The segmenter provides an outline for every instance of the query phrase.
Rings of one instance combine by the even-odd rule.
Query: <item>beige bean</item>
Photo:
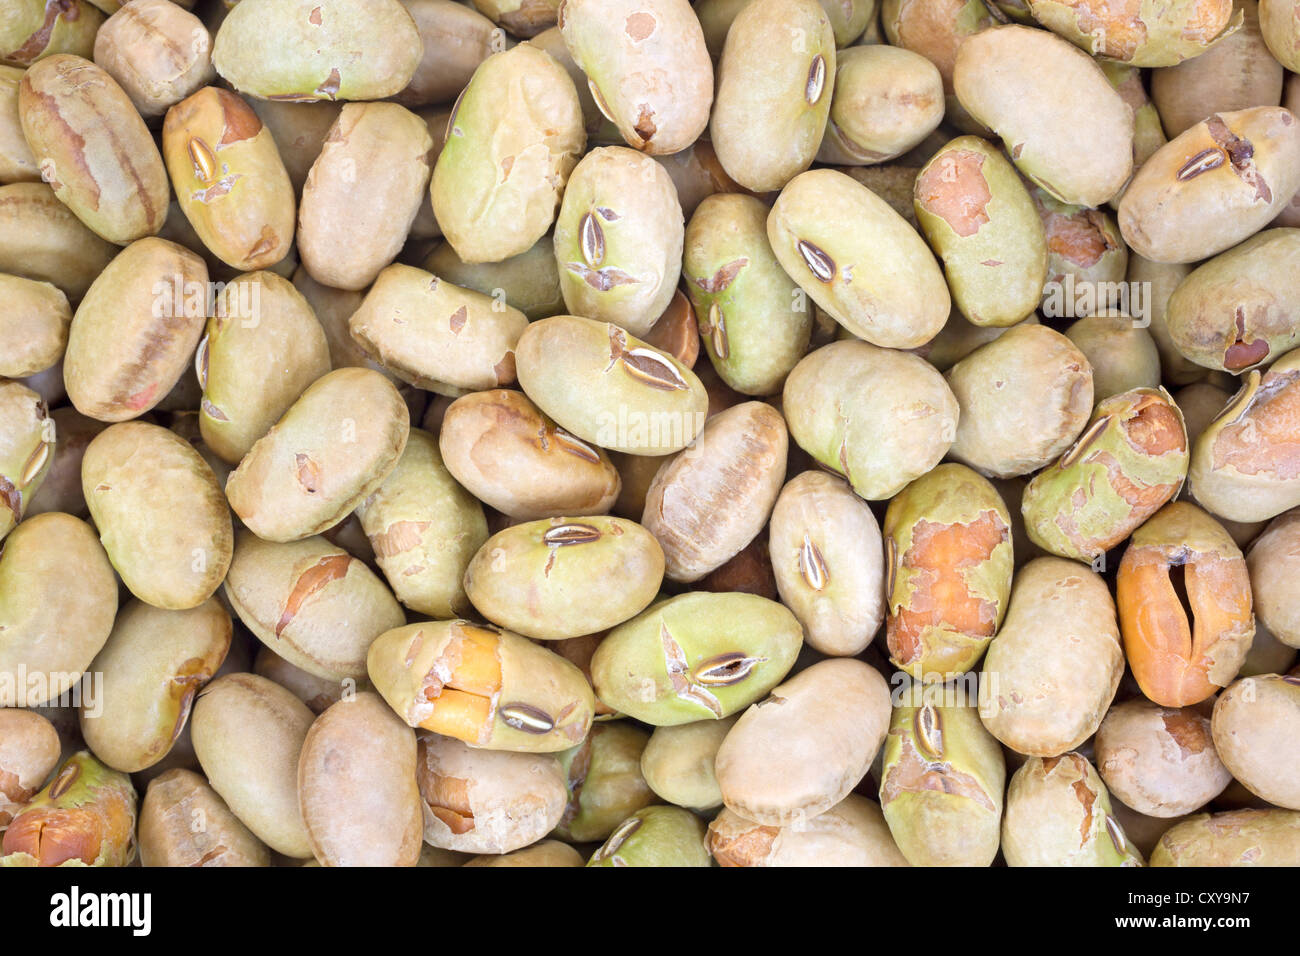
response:
[[[414,732],[403,724],[377,694],[365,692],[336,703],[317,718],[306,735],[298,765],[298,789],[302,815],[315,857],[325,866],[416,866],[421,846],[421,810],[416,778],[416,742]]]

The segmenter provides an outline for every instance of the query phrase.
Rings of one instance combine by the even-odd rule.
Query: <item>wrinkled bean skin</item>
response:
[[[430,187],[433,211],[446,238],[463,261],[472,263],[500,261],[524,252],[542,237],[554,222],[562,192],[585,146],[585,132],[580,104],[573,82],[562,66],[534,46],[524,44],[487,58],[476,70],[448,122],[445,142],[433,171]],[[509,178],[500,183],[502,168],[509,168]]]
[[[168,206],[168,182],[159,151],[129,97],[109,74],[86,59],[62,54],[44,59],[25,74],[20,86],[19,101],[25,135],[40,166],[42,178],[54,188],[56,194],[91,230],[106,239],[122,246],[160,231]]]
[[[173,769],[152,780],[141,804],[139,841],[141,865],[147,867],[265,867],[270,865],[270,851],[235,815],[201,775],[185,769]],[[205,825],[195,830],[195,819],[202,819]]]
[[[747,402],[717,414],[707,422],[691,450],[665,462],[648,488],[642,523],[663,547],[668,579],[685,583],[695,582],[721,566],[754,539],[768,521],[786,471],[788,436],[782,416],[769,405],[759,402]]]
[[[212,81],[216,77],[211,58],[212,38],[200,19],[170,0],[133,0],[110,17],[95,37],[94,60],[121,85],[144,118],[160,116],[170,107]]]
[[[1200,814],[1177,825],[1162,836],[1150,859],[1151,866],[1300,866],[1300,812],[1278,809],[1248,809],[1214,814]]]
[[[152,237],[136,241],[118,253],[91,285],[74,314],[63,364],[63,377],[72,403],[86,416],[108,422],[121,422],[138,416],[160,403],[187,369],[204,327],[208,273],[203,258],[175,243]]]

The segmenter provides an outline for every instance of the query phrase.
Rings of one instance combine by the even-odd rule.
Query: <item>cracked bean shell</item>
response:
[[[216,71],[239,92],[264,99],[304,102],[319,100],[379,100],[398,93],[408,85],[422,57],[422,40],[413,20],[397,0],[252,0],[241,2],[226,15],[216,33],[212,55]]]
[[[614,720],[596,723],[582,744],[557,756],[567,777],[567,804],[555,831],[556,835],[573,842],[594,842],[607,839],[617,826],[631,814],[658,800],[642,775],[639,762],[651,734],[629,721]]]
[[[200,765],[211,786],[243,824],[273,851],[298,860],[313,858],[313,845],[300,809],[298,767],[305,739],[315,719],[311,711],[288,690],[258,675],[235,672],[212,681],[197,697],[191,724],[193,746]]]
[[[765,695],[789,672],[802,644],[802,629],[792,613],[777,602],[741,592],[722,593],[693,592],[654,605],[631,620],[611,630],[592,657],[591,672],[597,695],[611,709],[657,727],[731,716]]]
[[[915,211],[921,230],[942,261],[954,304],[974,325],[1012,326],[1031,314],[1038,305],[1047,276],[1048,258],[1044,229],[1026,189],[1012,165],[988,142],[972,135],[954,139],[936,153],[917,175],[914,188]]]
[[[739,185],[761,192],[779,189],[811,165],[821,147],[834,92],[837,87],[835,37],[828,17],[818,0],[753,0],[740,11],[729,29],[718,66],[717,91],[708,134],[723,168]]]
[[[858,659],[842,658],[816,662],[773,690],[770,695],[746,710],[724,740],[716,756],[716,773],[725,806],[746,819],[769,826],[790,826],[824,812],[843,800],[865,775],[885,739],[890,717],[890,693],[885,680],[876,670]]]
[[[918,146],[938,125],[944,114],[943,80],[937,67],[922,55],[900,47],[878,44],[841,49],[837,52],[834,91],[824,138],[817,159],[822,162],[867,165],[887,162]]]
[[[1180,491],[1188,471],[1188,441],[1181,412],[1163,388],[1137,388],[1100,400],[1082,434],[1058,460],[1033,477],[1023,494],[1022,509],[1028,535],[1033,542],[1051,553],[1089,562],[1120,543]]]
[[[418,782],[425,841],[435,847],[468,853],[504,854],[529,846],[546,836],[559,823],[568,801],[564,769],[554,755],[478,749],[452,738],[421,731],[418,735],[418,764],[415,776]]]
[[[877,347],[861,341],[840,341],[815,350],[798,364],[785,382],[782,401],[791,437],[816,460],[845,478],[857,494],[868,500],[887,499],[898,493],[909,482],[931,470],[947,453],[958,427],[959,405],[940,373],[918,356]]]
[[[711,856],[723,867],[799,867],[818,866],[901,867],[909,865],[896,846],[877,804],[857,794],[849,794],[839,804],[801,824],[783,827],[766,826],[748,820],[726,808],[709,825],[707,843]]]
[[[416,778],[417,750],[415,734],[397,718],[377,693],[363,692],[332,706],[314,720],[303,741],[297,772],[300,810],[314,855],[325,866],[360,866],[415,867],[423,846],[421,800]]]
[[[1060,37],[1043,30],[1014,24],[990,28],[966,39],[957,50],[953,86],[962,106],[1003,140],[1017,169],[1063,202],[1087,207],[1099,207],[1122,189],[1133,170],[1134,115],[1092,58]]]
[[[0,63],[26,68],[44,57],[64,53],[76,54],[85,57],[91,57],[96,33],[106,20],[103,14],[85,0],[62,0],[53,4],[45,0],[15,0],[7,5],[0,26]]]
[[[45,402],[37,393],[18,382],[0,380],[0,542],[25,518],[32,497],[38,492],[51,470],[57,446],[56,427]]]
[[[118,586],[110,561],[89,525],[67,514],[53,513],[31,517],[10,534],[0,555],[0,675],[16,675],[23,672],[41,680],[19,683],[14,680],[0,680],[0,707],[35,707],[59,697],[77,683],[109,637],[118,605]]]
[[[135,834],[137,795],[129,777],[100,763],[85,749],[69,757],[43,790],[34,797],[13,820],[4,834],[0,854],[0,866],[71,866],[126,867],[134,861],[137,847]]]
[[[1029,195],[1043,226],[1047,249],[1047,286],[1043,291],[1042,311],[1050,318],[1089,314],[1109,302],[1096,300],[1118,286],[1105,284],[1123,282],[1130,258],[1113,215],[1106,211],[1062,203],[1041,187],[1031,184]]]
[[[1300,866],[1300,812],[1274,808],[1239,810],[1213,814],[1205,813],[1179,823],[1163,835],[1149,859],[1152,867]]]
[[[203,259],[176,243],[152,237],[133,242],[119,253],[96,278],[74,313],[63,363],[63,377],[69,398],[82,414],[101,421],[118,422],[138,417],[162,401],[187,369],[202,334],[207,304],[208,272]]]
[[[587,865],[594,867],[709,867],[711,859],[705,845],[705,824],[698,816],[683,808],[666,806],[652,806],[641,809],[621,823],[602,846],[594,852]]]
[[[332,371],[311,385],[267,434],[256,442],[227,480],[226,493],[235,512],[249,529],[269,541],[297,541],[328,529],[339,523],[376,489],[394,469],[406,444],[409,431],[409,412],[399,392],[386,377],[370,369],[348,368]]]
[[[531,639],[554,640],[577,637],[606,630],[634,617],[649,605],[659,591],[664,576],[664,551],[649,529],[625,519],[603,515],[580,518],[551,518],[514,525],[490,537],[475,554],[464,573],[464,588],[475,608],[489,620]],[[593,602],[590,585],[593,580],[619,582],[618,589]]]
[[[572,436],[542,412],[521,392],[503,389],[472,393],[455,400],[446,410],[437,439],[447,469],[474,497],[511,518],[526,521],[542,518],[607,513],[621,490],[620,475],[605,452]]]
[[[1164,507],[1134,532],[1118,569],[1116,595],[1126,654],[1135,679],[1148,699],[1168,707],[1190,706],[1208,698],[1227,685],[1239,671],[1250,648],[1254,630],[1250,581],[1244,557],[1225,529],[1209,515],[1188,501],[1176,501]]]
[[[558,62],[533,45],[523,44],[484,59],[461,96],[449,122],[445,142],[433,171],[430,189],[434,214],[445,236],[462,260],[468,263],[500,261],[525,252],[552,227],[566,183],[584,149],[586,138],[580,103],[572,79]]]
[[[720,567],[750,543],[766,525],[785,477],[788,442],[786,425],[779,411],[764,402],[745,402],[711,416],[691,448],[662,464],[647,492],[642,524],[662,544],[668,579],[682,583],[694,582]]]
[[[887,617],[887,640],[891,662],[919,681],[942,682],[973,669],[1001,624],[1012,585],[1013,557],[1011,516],[993,484],[961,464],[941,464],[903,489],[889,504],[884,523]]]
[[[1300,344],[1300,275],[1295,267],[1300,260],[1300,228],[1275,228],[1260,232],[1228,251],[1203,264],[1184,279],[1169,298],[1165,318],[1171,340],[1180,353],[1200,366],[1239,374],[1266,363]]]
[[[1300,122],[1292,112],[1279,106],[1260,106],[1209,116],[1162,146],[1139,170],[1125,192],[1119,207],[1118,223],[1126,243],[1138,254],[1159,263],[1187,263],[1206,259],[1241,242],[1271,222],[1300,190]]]
[[[187,724],[195,696],[223,664],[229,649],[232,631],[231,617],[218,601],[211,599],[192,609],[175,611],[158,609],[138,601],[130,602],[118,615],[108,641],[92,663],[91,670],[100,675],[99,697],[92,708],[83,702],[79,716],[82,735],[96,756],[110,767],[130,774],[155,765],[167,755]]]
[[[394,263],[383,270],[356,312],[347,321],[352,336],[364,353],[402,380],[423,389],[454,397],[468,391],[488,389],[515,382],[515,348],[529,322],[523,313],[491,297],[455,285],[419,268]]]
[[[220,291],[194,361],[203,393],[199,411],[199,429],[206,446],[226,463],[237,464],[292,406],[308,387],[330,371],[330,353],[326,334],[305,297],[287,280],[274,273],[264,271],[236,277]]]
[[[813,324],[812,312],[802,293],[780,265],[769,242],[766,229],[768,208],[761,200],[744,194],[724,193],[709,196],[700,202],[686,229],[682,272],[708,358],[725,383],[743,394],[768,395],[778,391],[792,368],[807,351]]]
[[[120,246],[160,231],[168,208],[169,184],[157,146],[129,97],[109,74],[92,62],[77,56],[60,54],[43,59],[27,71],[20,85],[19,100],[24,135],[37,159],[43,179],[53,187],[56,195],[95,233]]]
[[[1125,667],[1115,606],[1105,581],[1087,566],[1055,557],[1031,559],[1015,576],[1006,617],[985,656],[980,680],[986,700],[981,709],[981,718],[992,735],[1020,754],[1053,758],[1079,746],[1095,732],[1114,697]]]
[[[83,495],[105,551],[131,593],[157,608],[176,610],[195,608],[210,599],[225,578],[234,546],[230,512],[213,470],[187,440],[160,426],[139,422],[123,422],[101,431],[85,449],[81,471]]]
[[[1290,511],[1273,520],[1250,546],[1247,557],[1254,608],[1258,621],[1282,643],[1293,648],[1300,647],[1300,599],[1293,584],[1300,574],[1300,511]]]
[[[92,232],[55,195],[49,186],[40,182],[20,182],[0,187],[0,271],[38,281],[50,282],[60,289],[74,302],[79,301],[121,249]]]
[[[421,622],[389,630],[374,639],[366,661],[371,682],[408,725],[456,738],[478,748],[529,753],[553,753],[569,749],[585,739],[594,717],[595,701],[590,684],[579,667],[550,650],[513,632],[484,627],[464,620]]]
[[[1006,772],[1001,746],[983,726],[975,704],[948,704],[939,693],[934,701],[917,687],[914,699],[894,708],[883,748],[880,794],[882,813],[902,854],[912,866],[990,866],[998,853]]]
[[[739,715],[715,720],[700,720],[689,723],[655,728],[641,755],[640,768],[643,777],[655,794],[666,802],[693,810],[708,810],[721,806],[722,797],[715,774],[715,761],[717,750]]]
[[[50,721],[35,712],[7,707],[0,711],[0,782],[0,829],[1,833],[21,809],[31,799],[58,764],[61,748],[58,732]]]
[[[557,20],[568,52],[587,77],[594,98],[602,113],[615,124],[628,145],[652,155],[673,154],[693,144],[706,129],[714,93],[714,72],[700,23],[687,0],[565,0]]]
[[[308,175],[298,213],[297,250],[307,271],[325,286],[358,291],[372,284],[380,273],[400,252],[420,207],[430,177],[429,152],[432,147],[428,126],[422,118],[395,103],[351,103],[344,105]]]
[[[1113,706],[1096,732],[1095,745],[1097,768],[1111,793],[1129,807],[1142,814],[1165,820],[1197,811],[1219,795],[1233,779],[1216,752],[1209,719],[1191,708],[1169,708],[1138,698]]]
[[[1297,417],[1300,413],[1300,349],[1282,355],[1267,371],[1250,370],[1232,401],[1194,442],[1188,479],[1191,492],[1202,506],[1221,519],[1243,522],[1268,520],[1300,504],[1300,459],[1296,454]]]
[[[378,635],[403,623],[405,614],[385,585],[364,563],[320,537],[284,544],[267,542],[244,530],[237,536],[234,556],[225,584],[225,595],[238,617],[261,642],[291,663],[313,675],[335,681],[365,679],[367,649]]]
[[[1232,776],[1254,794],[1274,805],[1285,809],[1300,810],[1300,760],[1296,760],[1300,738],[1300,676],[1267,674],[1236,681],[1220,694],[1214,706],[1212,724],[1215,748]]]
[[[880,526],[868,505],[841,479],[814,469],[797,475],[782,489],[771,514],[769,544],[772,567],[781,600],[800,620],[808,645],[822,654],[851,657],[867,649],[884,619],[884,561]]]
[[[516,354],[519,382],[527,396],[569,433],[608,450],[643,456],[662,456],[685,449],[703,429],[709,396],[699,378],[677,359],[648,345],[614,324],[564,314],[530,324],[518,341]]]
[[[416,612],[438,618],[454,617],[469,611],[469,602],[461,579],[476,550],[488,539],[488,528],[481,504],[457,483],[444,464],[433,435],[413,428],[397,465],[380,486],[359,504],[356,513],[374,550],[376,560],[399,601]]]
[[[925,344],[945,325],[952,303],[942,272],[922,237],[880,197],[844,173],[821,168],[798,175],[786,185],[773,206],[767,221],[768,239],[781,266],[822,309],[855,336],[881,347],[907,349]]]
[[[145,867],[266,867],[270,865],[270,850],[233,813],[223,800],[201,775],[190,770],[178,768],[167,771],[150,782],[140,808],[139,843],[141,865]],[[200,819],[204,825],[196,828],[193,824]]]
[[[211,59],[212,38],[201,19],[171,0],[133,0],[110,16],[95,36],[94,60],[120,84],[144,118],[159,117],[172,106],[216,79]]]
[[[1241,27],[1241,14],[1233,17],[1233,0],[1175,0],[1163,3],[1129,3],[1113,6],[1106,0],[1029,0],[1030,11],[1039,23],[1093,55],[1139,67],[1167,67],[1198,56]]]
[[[624,146],[595,148],[577,164],[568,182],[555,226],[554,246],[564,300],[570,313],[619,325],[634,335],[645,335],[668,307],[680,277],[684,236],[683,214],[672,181],[661,164]]]
[[[1003,854],[1009,866],[1072,866],[1091,867],[1142,866],[1144,861],[1113,814],[1110,798],[1102,779],[1088,760],[1076,752],[1056,757],[1032,757],[1012,776],[1007,794],[1002,837]]]
[[[252,271],[273,266],[288,254],[295,232],[295,195],[272,134],[251,108],[236,95],[218,87],[206,87],[169,109],[163,125],[163,152],[182,211],[207,249],[235,270]]]

